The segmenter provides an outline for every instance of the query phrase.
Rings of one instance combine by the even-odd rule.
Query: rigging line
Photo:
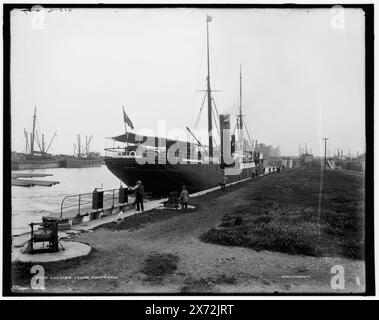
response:
[[[46,150],[43,150],[47,153],[51,146],[53,141],[57,134],[56,130],[55,132],[51,139],[49,144],[48,145]]]
[[[245,121],[243,119],[242,121],[244,125],[244,129],[245,127],[249,140],[250,144],[251,142],[251,144],[253,148],[253,145],[249,132],[248,128]]]
[[[233,135],[234,135],[237,127],[237,121],[236,123],[233,131]]]
[[[193,127],[193,129],[197,128],[197,127],[199,123],[201,114],[204,104],[206,98],[206,94],[205,94],[202,102],[201,107],[198,114],[197,118]]]
[[[212,96],[212,101],[215,109],[218,117],[219,117],[219,115],[217,107],[214,99],[213,98]]]
[[[213,110],[212,113],[213,119],[216,125],[216,129],[219,135],[221,141],[221,136],[219,127],[218,126],[216,121],[215,120],[215,116]],[[213,139],[215,147],[219,148],[217,147],[219,146],[218,143],[216,141],[215,137],[213,135]]]
[[[215,115],[212,109],[212,114],[214,122],[215,122],[216,128],[217,131],[221,139],[221,137],[220,130],[218,124],[216,120]]]
[[[193,129],[196,129],[199,123],[202,110],[204,106],[205,100],[207,95],[205,92],[204,96],[200,110],[197,118],[193,127]]]
[[[218,149],[218,145],[215,139],[213,137],[213,140],[216,148],[217,147]]]
[[[41,152],[42,150],[39,140],[38,136],[38,132],[36,129],[35,134],[36,141],[38,145],[38,146],[40,149]]]
[[[215,114],[214,115],[214,110],[212,110],[212,113],[216,127],[220,135],[220,131],[218,119],[219,119],[219,115],[217,111],[217,108],[216,110],[217,118]]]
[[[202,41],[200,58],[200,62],[197,74],[196,89],[198,89],[201,76],[201,72],[203,64],[205,53],[204,46],[205,48],[205,43],[206,42]],[[196,98],[197,96],[196,91],[195,89],[194,100],[194,105],[196,105]]]
[[[40,133],[43,134],[41,128],[38,117],[36,117],[35,123],[36,121],[35,132],[35,136],[34,138],[38,145],[38,148],[39,146],[41,153],[42,151],[42,147],[41,147],[42,145],[39,140],[38,133],[38,132],[42,132]]]
[[[216,119],[214,119],[216,126],[217,129],[219,134],[220,139],[221,141],[221,134],[218,121],[217,121],[220,117],[218,111],[217,106],[216,108],[215,100],[212,98],[213,105],[217,115],[217,120]],[[213,115],[213,111],[212,109],[212,113]]]
[[[39,122],[37,117],[36,116],[35,123],[35,129],[34,136],[34,140],[36,140],[37,131],[40,131]]]

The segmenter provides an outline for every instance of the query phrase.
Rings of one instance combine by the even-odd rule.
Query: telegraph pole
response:
[[[326,154],[327,150],[326,152],[327,148],[327,140],[329,140],[329,138],[324,138],[321,140],[324,140],[325,147],[324,162],[324,172],[326,169],[326,156],[327,156]]]

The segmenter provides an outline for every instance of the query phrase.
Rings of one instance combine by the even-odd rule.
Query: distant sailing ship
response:
[[[77,135],[77,144],[74,144],[74,156],[67,157],[65,161],[65,168],[76,168],[97,167],[103,165],[103,159],[101,158],[99,153],[94,152],[90,152],[90,145],[93,138],[92,134],[90,137],[85,136],[85,145],[82,145],[81,140],[81,135]]]
[[[185,184],[190,193],[207,189],[220,185],[220,181],[226,176],[229,183],[249,178],[256,174],[261,172],[263,164],[262,154],[254,152],[252,141],[248,142],[244,137],[244,127],[248,135],[242,113],[242,75],[240,69],[240,102],[236,125],[238,142],[234,133],[230,135],[230,115],[219,115],[220,143],[219,148],[213,146],[213,103],[216,113],[217,111],[211,89],[209,43],[209,29],[208,24],[212,19],[207,15],[207,85],[206,93],[208,112],[208,146],[204,146],[187,126],[187,129],[197,143],[175,140],[158,137],[141,136],[130,132],[110,138],[114,141],[125,143],[124,148],[106,148],[106,152],[111,152],[113,156],[104,156],[105,164],[112,173],[128,186],[134,186],[138,180],[142,180],[146,191],[160,195],[167,194],[172,191],[178,191]],[[133,125],[124,110],[124,122],[133,129]],[[169,161],[173,159],[177,161]]]
[[[73,156],[63,155],[65,154],[55,155],[49,153],[50,148],[57,134],[56,131],[47,145],[43,132],[40,138],[36,128],[37,114],[37,109],[35,106],[34,110],[32,130],[29,134],[24,128],[25,142],[25,152],[23,153],[12,152],[11,159],[11,170],[28,170],[54,168],[80,168],[100,166],[103,164],[103,159],[101,158],[99,153],[89,151],[90,144],[92,137],[86,138],[86,142],[85,146],[81,146],[80,135],[77,136],[78,142],[78,146],[75,145],[74,154]]]
[[[47,145],[45,140],[45,136],[42,132],[41,138],[36,129],[37,112],[37,108],[35,106],[34,110],[32,130],[29,134],[24,128],[25,142],[25,152],[23,153],[12,152],[11,163],[11,169],[14,170],[39,169],[52,168],[57,168],[63,166],[63,160],[49,153],[50,148],[57,134],[56,131]],[[36,147],[36,143],[39,149],[38,151]]]

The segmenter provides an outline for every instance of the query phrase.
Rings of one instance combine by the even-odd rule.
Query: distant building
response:
[[[313,155],[308,153],[307,153],[300,155],[300,160],[302,164],[306,165],[310,165],[312,163],[313,159]]]
[[[280,157],[280,151],[279,146],[275,147],[274,147],[271,145],[267,145],[263,143],[259,143],[259,144],[256,142],[254,151],[259,152],[261,152],[263,155],[263,159],[267,159],[278,158]]]
[[[366,155],[367,154],[363,153],[362,154],[357,156],[357,160],[362,161],[366,161]]]

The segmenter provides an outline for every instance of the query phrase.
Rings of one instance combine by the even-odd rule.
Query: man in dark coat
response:
[[[144,194],[144,188],[141,181],[139,180],[138,179],[137,184],[134,188],[135,192],[135,203],[137,206],[137,211],[140,211],[140,205],[141,207],[142,213],[144,210],[143,202]]]

